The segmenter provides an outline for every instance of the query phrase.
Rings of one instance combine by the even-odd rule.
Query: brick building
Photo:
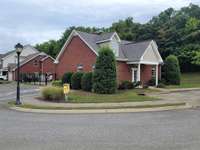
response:
[[[124,80],[128,80],[133,82],[140,81],[144,84],[146,83],[154,77],[156,80],[156,86],[161,74],[161,65],[163,61],[159,53],[157,43],[153,40],[151,40],[140,42],[125,41],[120,39],[116,32],[110,33],[94,34],[90,34],[74,30],[73,30],[66,42],[62,48],[55,61],[55,68],[56,78],[61,78],[65,72],[75,72],[79,71],[88,72],[93,70],[95,66],[96,57],[98,56],[98,51],[101,47],[105,46],[109,46],[113,51],[116,57],[117,63],[117,77],[118,83]]]

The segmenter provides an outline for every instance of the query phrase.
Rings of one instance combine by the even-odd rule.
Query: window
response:
[[[152,66],[152,78],[155,78],[156,76],[156,67],[154,66]]]
[[[78,64],[77,67],[77,72],[79,72],[83,71],[83,65],[82,64]]]

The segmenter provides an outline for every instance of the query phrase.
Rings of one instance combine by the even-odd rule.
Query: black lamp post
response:
[[[20,55],[23,49],[23,44],[22,46],[19,42],[15,47],[17,55],[17,92],[16,101],[16,105],[20,105],[21,104],[20,99],[20,86],[19,82],[20,76],[19,78],[20,74]]]

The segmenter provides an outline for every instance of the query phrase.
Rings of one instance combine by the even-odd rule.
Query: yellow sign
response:
[[[64,84],[63,87],[64,94],[68,94],[70,90],[70,84]]]

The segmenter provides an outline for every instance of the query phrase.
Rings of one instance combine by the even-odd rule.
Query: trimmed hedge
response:
[[[118,88],[121,90],[132,89],[134,88],[133,83],[129,81],[122,81]]]
[[[155,86],[156,84],[156,80],[157,79],[153,78],[152,79],[148,81],[148,85],[151,86]]]
[[[83,73],[81,72],[77,72],[73,74],[71,78],[71,83],[72,89],[78,89],[76,90],[81,89],[81,79],[83,75]]]
[[[104,47],[100,49],[98,57],[97,57],[94,71],[93,76],[93,89],[95,93],[104,94],[111,94],[116,92],[117,88],[117,82],[116,67],[116,63],[115,56],[112,50],[108,47]]]
[[[68,72],[64,74],[62,78],[62,83],[64,83],[62,84],[67,83],[71,85],[71,78],[73,74],[73,72]]]
[[[81,83],[82,90],[87,91],[91,91],[92,89],[92,72],[88,72],[90,73],[86,73],[82,76]]]
[[[49,101],[53,101],[57,102],[65,99],[64,98],[63,88],[59,87],[46,87],[42,89],[42,96],[43,100]]]
[[[179,62],[176,56],[172,55],[171,55],[167,57],[165,61],[165,79],[168,85],[169,84],[176,85],[180,85],[180,82],[181,76]]]
[[[52,82],[52,86],[54,86],[61,87],[63,85],[61,80],[55,80],[53,81]]]

